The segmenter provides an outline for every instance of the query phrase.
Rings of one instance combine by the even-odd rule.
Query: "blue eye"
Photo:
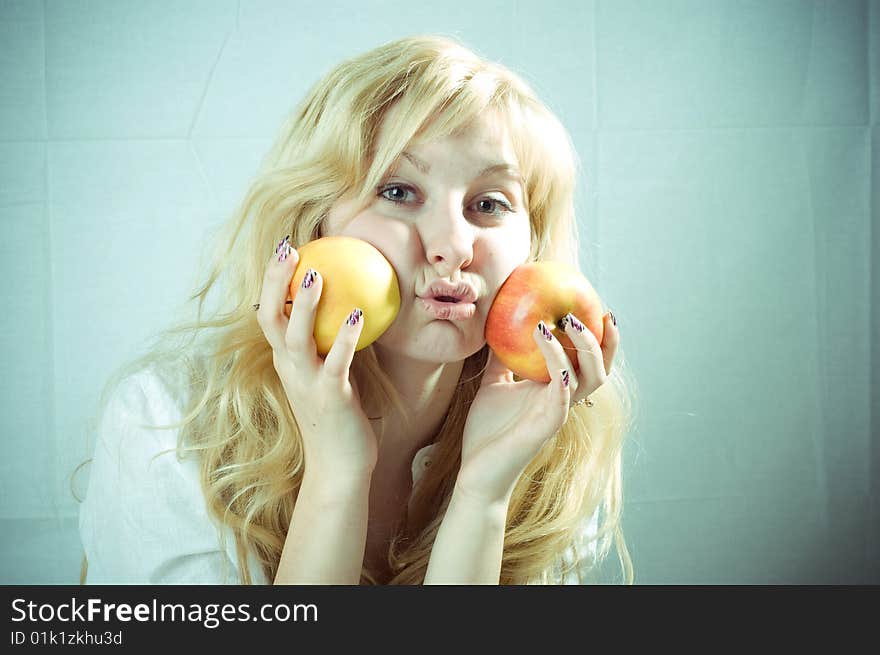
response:
[[[480,205],[482,203],[495,203],[492,206],[500,205],[504,210],[487,211],[482,213],[487,213],[493,215],[497,215],[503,212],[513,212],[512,207],[506,202],[497,198],[487,197],[477,201],[477,205]]]
[[[413,189],[407,186],[398,184],[393,184],[383,187],[379,187],[377,190],[378,195],[383,198],[397,204],[403,204],[405,201],[405,194],[403,198],[399,194],[395,197],[389,197],[388,193],[394,191],[404,192],[402,194],[413,193]]]
[[[405,204],[410,201],[408,194],[415,196],[415,189],[407,185],[399,184],[389,184],[391,185],[381,186],[376,189],[378,196],[396,204]],[[478,212],[485,215],[497,217],[504,213],[513,213],[512,206],[507,202],[501,199],[487,196],[476,201],[473,206],[476,207]]]

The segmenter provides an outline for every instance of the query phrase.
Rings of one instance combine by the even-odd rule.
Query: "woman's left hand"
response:
[[[604,315],[604,334],[601,346],[589,329],[578,330],[572,321],[566,320],[565,331],[578,351],[579,374],[575,376],[570,362],[560,342],[548,332],[550,339],[536,326],[533,335],[544,357],[552,380],[548,384],[528,380],[514,381],[513,373],[499,361],[491,350],[482,382],[469,411],[463,434],[461,464],[455,490],[473,499],[490,504],[507,503],[519,477],[547,440],[554,436],[566,421],[570,406],[579,400],[586,398],[603,384],[610,373],[613,359],[619,343],[619,333],[609,314]],[[563,382],[567,372],[568,385]]]

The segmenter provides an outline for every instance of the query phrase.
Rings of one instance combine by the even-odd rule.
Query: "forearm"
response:
[[[433,546],[424,584],[499,584],[508,502],[489,503],[463,494],[456,486]]]
[[[306,474],[297,499],[276,575],[274,584],[332,584],[359,585],[365,549],[370,478],[335,485],[330,488]]]

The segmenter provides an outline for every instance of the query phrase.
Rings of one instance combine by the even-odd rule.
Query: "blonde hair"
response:
[[[321,236],[321,224],[335,202],[349,192],[368,204],[389,167],[412,140],[430,140],[455,133],[488,109],[496,109],[506,125],[524,180],[532,234],[530,260],[562,260],[578,267],[578,243],[572,198],[579,165],[567,131],[522,79],[500,65],[487,62],[449,37],[417,36],[388,43],[338,65],[316,84],[289,117],[239,208],[216,240],[208,279],[189,300],[198,300],[197,320],[164,331],[146,355],[119,369],[104,388],[102,406],[114,385],[132,372],[151,365],[185,370],[192,394],[182,421],[159,429],[180,428],[178,453],[197,452],[201,463],[201,480],[209,511],[234,533],[243,582],[252,583],[247,554],[252,552],[269,581],[274,579],[303,473],[304,459],[301,437],[252,306],[259,294],[269,250],[288,232],[295,247]],[[622,351],[618,351],[615,367],[604,385],[591,395],[594,407],[572,407],[568,420],[528,466],[515,487],[509,507],[501,571],[501,583],[548,583],[572,571],[597,570],[615,541],[625,584],[633,581],[632,565],[622,531],[621,449],[633,416]],[[413,584],[423,582],[431,549],[448,503],[460,461],[461,437],[468,407],[479,386],[488,351],[486,346],[465,360],[458,387],[437,438],[434,462],[414,489],[409,512],[398,529],[387,555],[392,578],[383,580],[364,568],[362,582]],[[357,353],[351,366],[365,405],[404,410],[392,381],[382,372],[372,345]],[[596,561],[579,561],[584,523],[601,507]],[[225,282],[221,303],[210,318],[201,317],[208,293],[219,282]],[[384,127],[381,148],[376,135],[391,105],[400,107],[400,119]]]

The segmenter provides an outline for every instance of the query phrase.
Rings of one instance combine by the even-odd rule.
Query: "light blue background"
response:
[[[1,1],[0,6],[0,217],[2,221],[2,406],[0,410],[0,583],[76,583],[81,555],[69,474],[92,450],[87,423],[108,373],[175,318],[193,315],[182,303],[197,283],[203,238],[230,216],[286,113],[315,81],[340,60],[399,36],[423,32],[457,34],[473,49],[520,72],[569,127],[583,166],[578,202],[585,271],[619,320],[623,348],[639,384],[639,423],[625,450],[625,529],[639,583],[880,583],[880,510],[877,371],[878,315],[878,208],[880,132],[877,128],[880,2],[868,1],[495,1],[291,3],[279,0],[115,1]]]

